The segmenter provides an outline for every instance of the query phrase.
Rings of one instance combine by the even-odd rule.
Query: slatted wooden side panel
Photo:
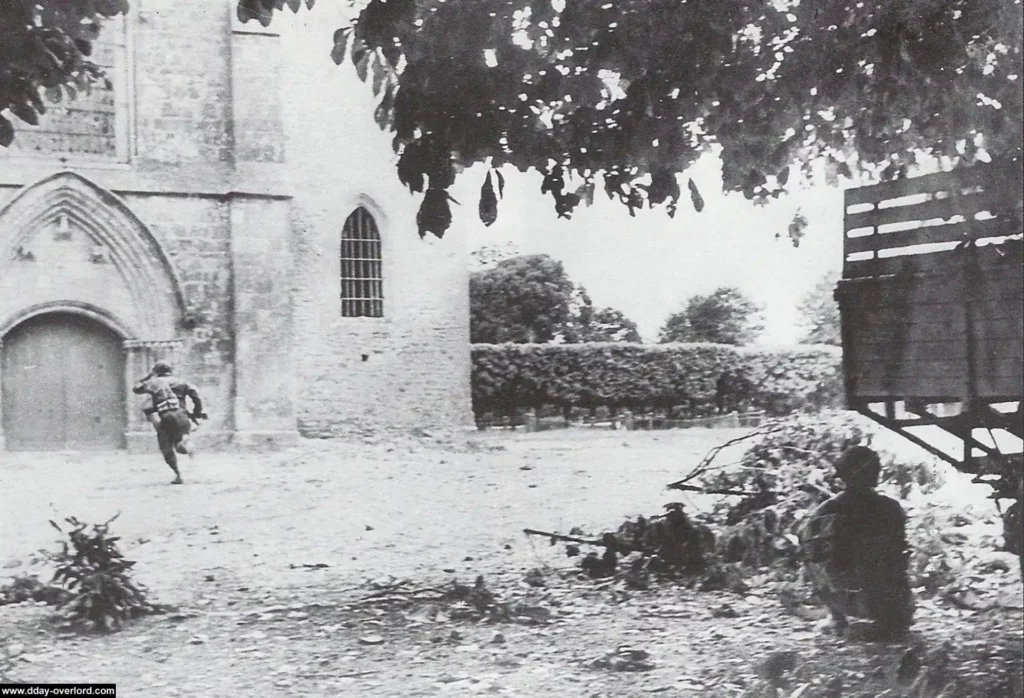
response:
[[[978,383],[978,391],[981,396],[998,395],[1024,400],[1024,257],[1021,253],[1021,244],[1016,244],[1015,253],[1001,259],[999,264],[988,263],[969,278],[967,296],[975,319],[972,333],[975,371]]]
[[[844,279],[890,274],[938,271],[947,265],[942,255],[966,240],[989,240],[1021,234],[1020,210],[1022,179],[1022,169],[980,165],[971,168],[894,181],[848,190],[845,196]]]
[[[921,273],[843,280],[838,290],[844,335],[844,360],[850,403],[889,399],[921,398],[936,401],[956,401],[972,395],[983,398],[1014,400],[1024,394],[1024,265],[1019,244],[975,250],[977,266],[963,265],[963,256],[973,252],[961,251],[947,258],[957,262],[946,267],[945,273]]]

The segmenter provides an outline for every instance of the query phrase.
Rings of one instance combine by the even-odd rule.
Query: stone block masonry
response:
[[[443,241],[419,240],[414,219],[418,202],[396,180],[390,138],[373,124],[373,97],[348,64],[338,67],[329,59],[333,32],[345,19],[325,4],[296,15],[281,13],[270,29],[237,23],[230,0],[137,0],[126,20],[125,38],[115,65],[124,71],[114,82],[118,124],[124,124],[127,144],[114,163],[66,153],[38,154],[0,153],[0,212],[0,238],[0,329],[15,327],[27,310],[93,313],[124,338],[128,382],[164,352],[202,392],[211,418],[198,431],[201,446],[279,447],[297,438],[471,426],[468,297],[465,241],[457,227]],[[372,215],[381,235],[384,317],[341,317],[340,234],[346,219],[360,205]],[[153,450],[153,433],[139,417],[140,401],[130,394],[126,399],[128,448]],[[17,242],[27,235],[38,253],[34,262],[16,262]],[[54,233],[63,224],[73,232],[68,240]]]
[[[234,337],[232,323],[231,231],[229,205],[213,197],[180,197],[138,194],[126,196],[126,201],[145,223],[164,249],[175,268],[182,287],[185,326],[179,327],[177,336],[183,340],[179,372],[200,386],[210,405],[210,421],[204,426],[207,431],[230,431],[234,429],[234,418],[230,406],[234,398]]]

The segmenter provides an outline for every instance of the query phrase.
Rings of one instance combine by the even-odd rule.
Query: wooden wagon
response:
[[[1024,260],[1021,237],[1022,169],[986,165],[884,183],[847,190],[845,197],[844,273],[835,294],[841,309],[844,370],[848,405],[982,480],[987,478],[1008,496],[1017,496],[1021,480],[1022,401],[1024,397]]]

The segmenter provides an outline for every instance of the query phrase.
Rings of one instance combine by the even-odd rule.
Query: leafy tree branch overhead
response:
[[[105,79],[99,68],[89,59],[93,42],[99,34],[104,20],[128,11],[128,0],[4,0],[0,5],[0,146],[8,147],[16,134],[11,116],[34,126],[46,111],[46,102],[55,103],[66,97],[73,98],[79,90],[88,90],[95,81]]]
[[[900,177],[922,153],[971,163],[982,149],[990,158],[1021,162],[1021,0],[615,0],[372,0],[361,8],[353,25],[336,31],[333,59],[340,64],[348,59],[380,98],[375,118],[381,127],[393,131],[400,179],[411,191],[424,194],[418,218],[421,234],[443,235],[451,220],[449,188],[462,167],[482,162],[492,167],[481,184],[479,211],[485,224],[494,222],[504,183],[498,168],[538,169],[558,215],[568,217],[579,204],[591,203],[598,187],[630,210],[663,205],[671,216],[684,192],[698,211],[704,206],[700,183],[678,177],[702,154],[714,148],[722,159],[724,188],[760,202],[779,195],[822,157],[835,172]],[[267,22],[283,0],[241,0],[239,17]]]
[[[423,194],[418,219],[421,234],[443,235],[451,220],[449,189],[462,168],[479,163],[488,164],[477,207],[486,224],[495,221],[505,182],[499,168],[537,169],[559,215],[569,217],[579,205],[590,203],[599,188],[631,210],[662,205],[671,216],[682,197],[700,211],[706,184],[679,177],[701,154],[713,150],[722,158],[724,188],[760,202],[775,197],[810,171],[811,163],[822,158],[834,172],[890,177],[902,175],[922,153],[970,163],[981,151],[1019,168],[1022,141],[1021,0],[578,0],[372,0],[359,3],[354,24],[335,31],[334,61],[351,63],[380,99],[375,115],[378,125],[393,132],[400,180],[412,191]],[[30,124],[46,109],[39,90],[52,99],[101,77],[88,58],[101,19],[126,11],[126,0],[11,0],[0,5],[0,144],[14,137],[8,111]],[[313,0],[240,0],[237,13],[242,21],[271,22],[275,11],[313,6]]]

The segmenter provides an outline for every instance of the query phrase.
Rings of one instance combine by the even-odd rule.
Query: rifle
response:
[[[613,534],[607,533],[600,539],[587,539],[526,528],[523,530],[525,534],[547,537],[553,543],[557,541],[575,543],[592,546],[608,548],[623,552],[639,552],[649,554],[651,552],[641,547],[637,547],[624,543],[616,538]]]
[[[707,488],[700,486],[684,484],[683,482],[675,482],[666,486],[667,489],[673,489],[683,491],[687,491],[715,495],[746,496],[755,496],[760,493],[729,489],[719,489]]]

